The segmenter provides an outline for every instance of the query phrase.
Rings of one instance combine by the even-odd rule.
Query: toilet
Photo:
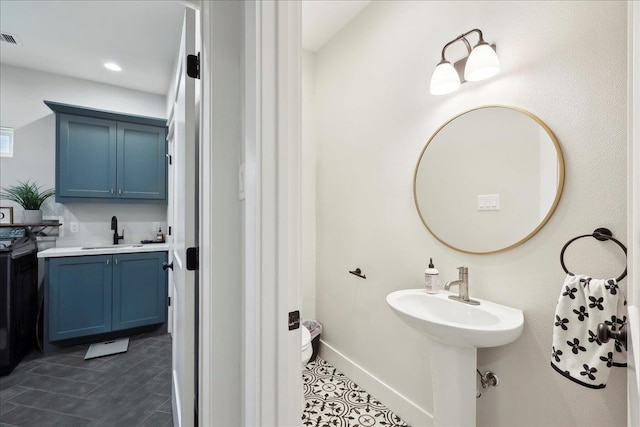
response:
[[[309,330],[303,326],[299,329],[301,329],[302,362],[302,366],[303,370],[305,366],[309,361],[313,352],[311,342],[311,336]]]

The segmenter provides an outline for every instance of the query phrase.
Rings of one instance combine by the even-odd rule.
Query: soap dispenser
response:
[[[435,268],[431,257],[430,262],[427,269],[425,269],[425,286],[426,292],[431,294],[435,294],[439,292],[439,271]]]

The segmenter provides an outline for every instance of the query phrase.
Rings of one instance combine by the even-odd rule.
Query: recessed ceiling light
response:
[[[121,71],[122,69],[120,66],[115,63],[111,62],[108,62],[103,65],[108,69],[114,71]]]

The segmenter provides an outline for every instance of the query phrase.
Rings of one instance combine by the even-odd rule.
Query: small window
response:
[[[11,128],[0,127],[0,157],[13,157],[13,129]]]

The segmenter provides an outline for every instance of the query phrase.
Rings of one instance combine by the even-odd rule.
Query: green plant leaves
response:
[[[17,185],[4,188],[0,192],[0,197],[14,202],[22,206],[26,210],[39,210],[44,201],[55,194],[55,189],[40,190],[41,187],[35,182],[31,182],[28,180],[25,182],[18,181]]]

